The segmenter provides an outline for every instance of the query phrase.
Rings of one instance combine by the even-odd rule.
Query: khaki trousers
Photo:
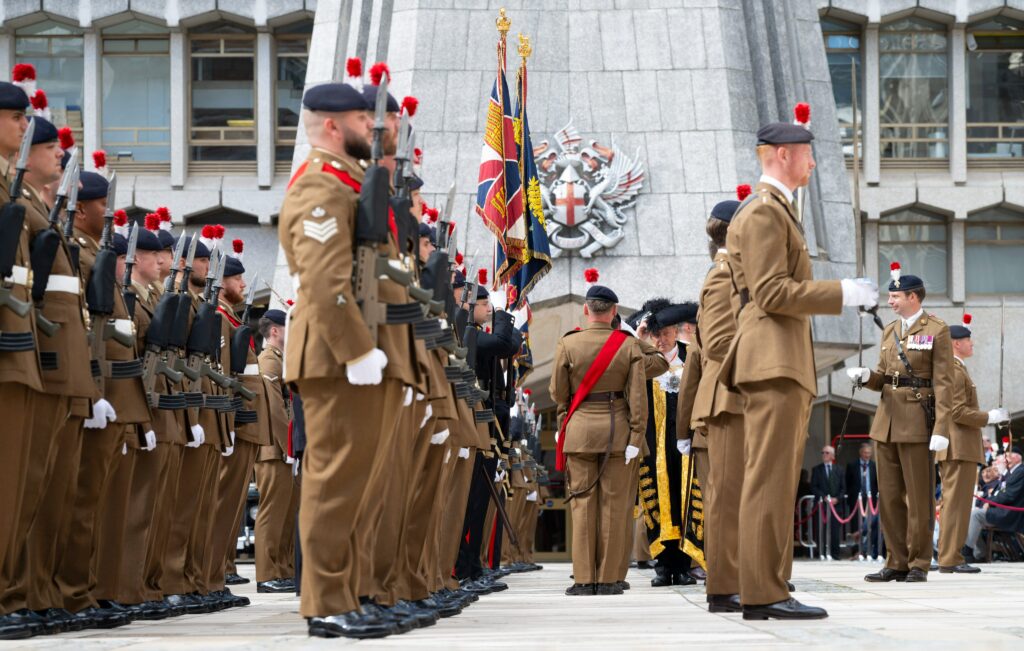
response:
[[[444,585],[451,589],[457,589],[460,585],[453,575],[458,556],[474,469],[474,462],[477,449],[469,446],[469,459],[458,457],[459,448],[451,447],[452,453],[448,461],[452,465],[449,486],[445,499],[445,505],[440,535],[439,555],[440,559],[440,577]]]
[[[111,470],[111,478],[101,500],[101,508],[97,526],[98,542],[94,556],[94,567],[95,585],[91,591],[96,599],[119,600],[119,593],[121,585],[121,563],[124,553],[128,511],[134,477],[133,451],[130,447],[125,455],[121,448],[116,451]],[[127,428],[126,436],[137,437],[135,424]],[[140,582],[141,576],[137,573],[132,579]]]
[[[210,484],[211,470],[219,453],[212,445],[202,445],[195,448],[184,447],[178,484],[173,501],[173,515],[169,529],[164,565],[162,587],[166,595],[188,594],[199,590],[201,582],[205,587],[205,578],[199,576],[198,567],[193,550],[199,546],[205,546],[205,539],[197,542],[192,536],[202,529],[205,533],[211,489]]]
[[[745,605],[765,605],[788,599],[789,593],[786,582],[792,563],[793,513],[800,468],[808,434],[807,427],[813,395],[790,379],[774,379],[769,381],[742,384],[737,387],[745,400],[744,439],[744,480],[739,509],[739,536],[743,543],[739,549],[740,600]]]
[[[255,462],[255,473],[259,496],[259,505],[255,522],[255,562],[257,583],[291,577],[292,558],[285,556],[288,549],[285,538],[292,538],[294,526],[293,497],[298,488],[294,479],[292,466],[279,459]]]
[[[430,573],[426,572],[427,567],[436,564],[436,537],[435,532],[441,511],[438,491],[445,446],[430,444],[429,439],[438,429],[436,419],[431,419],[420,433],[414,453],[414,462],[418,468],[410,493],[407,522],[408,533],[403,552],[406,558],[404,584],[406,593],[404,599],[417,600],[428,598],[432,590]]]
[[[647,530],[641,509],[640,516],[634,519],[632,527],[633,545],[632,555],[634,560],[639,561],[645,561],[649,562],[653,560],[650,551],[650,547],[647,536]]]
[[[602,454],[594,453],[566,453],[568,489],[573,492],[582,491],[597,480],[592,490],[570,500],[573,529],[572,550],[574,576],[576,584],[614,583],[625,577],[621,566],[631,542],[627,536],[627,523],[630,519],[632,506],[631,497],[635,500],[639,464],[636,458],[626,465],[623,454],[611,454],[599,478]]]
[[[368,491],[372,472],[380,449],[389,453],[393,449],[384,445],[386,439],[395,440],[388,432],[396,431],[397,417],[402,413],[403,389],[400,381],[390,378],[375,386],[353,386],[343,378],[298,381],[306,422],[307,446],[303,455],[301,502],[299,513],[299,524],[303,563],[300,613],[305,617],[336,615],[359,609],[360,550],[357,549],[359,515],[368,508]]]
[[[34,610],[41,610],[53,607],[63,607],[63,598],[57,582],[57,575],[70,531],[73,509],[77,492],[77,482],[83,437],[83,416],[73,414],[65,422],[47,461],[50,479],[44,488],[37,517],[29,531],[27,545],[29,550],[30,582],[28,593],[27,607]]]
[[[119,566],[120,578],[116,600],[123,604],[138,604],[145,601],[147,560],[151,535],[157,516],[158,493],[165,478],[165,471],[170,453],[171,443],[159,443],[152,451],[129,449],[128,456],[123,458],[123,463],[132,465],[132,479],[129,490],[130,497],[123,529],[123,540]]]
[[[124,443],[124,425],[113,423],[102,429],[85,429],[83,434],[77,487],[67,539],[57,576],[57,581],[64,599],[63,607],[72,612],[77,612],[97,605],[94,591],[97,585],[97,579],[95,574],[101,522],[106,505],[104,499],[107,495],[117,461]]]
[[[30,454],[29,440],[32,434],[35,409],[33,402],[37,393],[24,385],[12,382],[0,383],[0,404],[5,405],[4,424],[0,437],[5,453],[0,455],[0,568],[5,564],[9,549],[14,547],[15,533],[17,527],[19,506]]]
[[[164,565],[167,554],[167,544],[172,526],[175,520],[175,505],[185,446],[175,443],[157,443],[157,449],[166,446],[166,461],[162,467],[154,510],[154,520],[150,529],[146,553],[144,586],[142,594],[145,601],[158,601],[168,594],[164,589]]]
[[[525,503],[525,496],[527,491],[525,487],[517,487],[506,501],[505,507],[510,522],[515,530],[518,542],[522,545],[522,519]],[[513,547],[508,531],[503,527],[502,532],[502,547],[500,564],[504,566],[518,561],[518,550]]]
[[[705,506],[705,555],[707,566],[706,593],[710,595],[724,595],[739,594],[740,588],[739,569],[739,512],[744,480],[743,473],[736,470],[743,467],[744,441],[744,417],[739,414],[722,413],[717,417],[706,419],[709,463],[709,486],[704,488]]]
[[[208,588],[211,592],[223,590],[225,586],[224,581],[229,559],[233,561],[237,548],[237,539],[245,506],[254,465],[259,446],[247,440],[236,438],[232,454],[221,458],[216,490],[217,498],[212,515],[208,579]]]
[[[525,510],[523,534],[521,542],[522,558],[522,562],[527,563],[533,563],[534,547],[536,535],[538,514],[540,509],[539,504],[539,495],[538,499],[533,501],[527,501]]]
[[[938,564],[942,567],[952,567],[963,564],[964,560],[960,552],[966,541],[969,522],[973,504],[973,496],[978,477],[978,464],[974,462],[953,460],[939,462],[939,469],[942,486],[941,524],[939,534],[939,551]]]
[[[932,520],[934,512],[934,497],[932,479],[934,466],[931,461],[927,443],[888,443],[876,441],[876,462],[878,475],[881,525],[887,548],[886,568],[905,571],[914,567],[928,573],[932,556]]]
[[[66,396],[37,393],[33,399],[34,408],[38,411],[33,419],[31,437],[27,442],[29,459],[24,469],[21,490],[21,496],[14,532],[0,575],[0,613],[9,613],[26,607],[30,578],[28,534],[36,519],[51,469],[48,460],[60,432],[69,415],[71,399]]]

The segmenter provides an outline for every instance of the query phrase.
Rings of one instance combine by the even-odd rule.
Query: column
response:
[[[275,153],[276,118],[274,90],[276,73],[271,33],[264,31],[257,33],[255,58],[256,84],[256,126],[257,148],[257,175],[258,185],[262,188],[268,188],[272,184],[274,171]]]
[[[102,98],[101,59],[101,50],[102,44],[99,34],[91,28],[83,36],[83,141],[82,146],[84,151],[91,151],[102,148],[101,127]],[[86,157],[88,166],[92,167],[91,157]]]
[[[949,271],[949,299],[955,303],[962,303],[965,299],[965,228],[967,216],[966,212],[958,210],[955,214],[950,224]]]
[[[170,35],[170,123],[169,127],[170,133],[171,155],[170,182],[173,189],[183,189],[187,175],[188,157],[188,105],[189,99],[187,90],[189,77],[187,44],[184,33],[180,31],[173,31]]]
[[[867,276],[879,283],[883,280],[878,275],[879,266],[878,261],[879,252],[878,239],[879,216],[878,213],[868,213],[863,217],[862,228],[864,264],[864,269]]]
[[[879,27],[877,22],[866,26],[864,40],[864,94],[863,113],[864,117],[863,160],[865,181],[869,184],[878,184],[880,180],[880,117],[879,113],[880,99],[879,74]]]
[[[7,75],[13,70],[15,49],[14,50],[15,40],[13,31],[0,33],[0,71],[4,71]]]
[[[948,84],[950,100],[949,111],[949,137],[950,173],[954,183],[962,184],[967,182],[966,123],[966,95],[967,91],[966,66],[965,28],[962,24],[952,27],[950,45],[950,73]]]

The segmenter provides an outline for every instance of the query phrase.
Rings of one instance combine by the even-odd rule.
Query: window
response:
[[[858,100],[857,113],[858,124],[863,125],[863,90],[862,81],[863,77],[860,45],[861,41],[860,30],[858,26],[828,18],[822,18],[821,21],[833,93],[836,105],[841,144],[846,157],[853,157],[853,73],[856,65],[856,91]],[[859,136],[863,132],[859,129]]]
[[[1013,212],[1001,206],[980,211],[969,216],[966,226],[965,261],[966,291],[971,294],[991,294],[1024,293],[1024,257],[1021,253],[1024,242],[1024,214]]]
[[[909,208],[882,217],[878,226],[879,279],[889,278],[889,266],[892,261],[899,261],[905,273],[921,276],[929,293],[940,295],[946,294],[948,289],[947,259],[948,255],[948,227],[946,218],[919,208]]]
[[[882,25],[879,36],[881,153],[884,159],[948,159],[948,126],[947,39],[945,26],[912,17]]]
[[[214,161],[256,161],[255,118],[255,32],[233,23],[221,21],[200,27],[190,34],[191,74],[190,159],[195,162]]]
[[[1006,18],[999,18],[969,27],[967,39],[967,153],[970,158],[1024,158],[1024,23]]]
[[[74,132],[77,142],[82,143],[83,113],[83,93],[82,89],[84,72],[83,51],[83,30],[52,21],[45,21],[17,30],[15,40],[15,62],[33,64],[37,72],[37,86],[45,91],[51,111],[54,124],[58,126],[70,126]]]
[[[275,161],[291,162],[301,108],[301,103],[306,73],[313,22],[305,21],[275,31],[276,59],[277,63],[275,93],[276,124],[275,141]]]
[[[136,163],[170,163],[170,74],[168,29],[138,20],[131,20],[103,30],[102,47],[102,145],[116,168],[121,161]]]

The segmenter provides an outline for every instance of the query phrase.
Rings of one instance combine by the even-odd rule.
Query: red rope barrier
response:
[[[1005,510],[1016,512],[1024,512],[1024,507],[1015,507],[1007,505],[1000,504],[979,496],[975,498],[986,504]]]
[[[839,516],[839,515],[835,508],[835,505],[829,499],[828,504],[830,509],[833,516],[839,523],[844,525],[850,522],[856,514],[856,510],[852,513],[845,519]]]

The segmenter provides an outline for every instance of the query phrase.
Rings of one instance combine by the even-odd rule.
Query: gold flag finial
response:
[[[519,33],[518,36],[519,42],[518,53],[524,60],[530,57],[532,53],[532,48],[529,37]]]
[[[505,37],[510,29],[511,22],[507,17],[505,8],[499,8],[499,16],[496,20],[496,26],[503,39]]]

